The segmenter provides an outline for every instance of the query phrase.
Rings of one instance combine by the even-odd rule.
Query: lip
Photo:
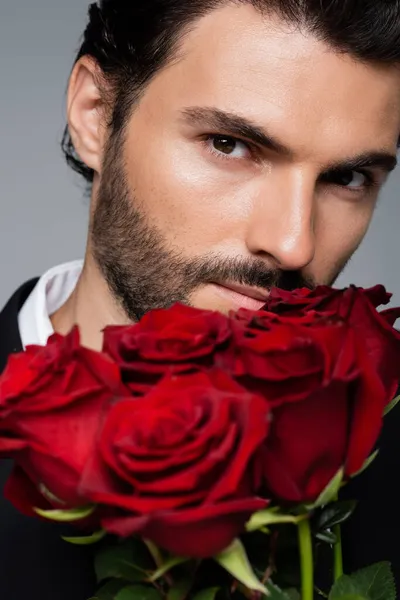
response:
[[[265,291],[258,290],[254,288],[237,284],[223,283],[213,283],[218,294],[234,305],[234,309],[244,308],[257,311],[261,309],[266,303],[270,294]]]

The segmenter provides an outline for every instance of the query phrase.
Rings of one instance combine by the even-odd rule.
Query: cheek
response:
[[[129,186],[138,205],[144,213],[148,215],[149,221],[159,229],[167,241],[177,247],[183,247],[186,255],[202,255],[219,246],[237,245],[237,240],[242,239],[251,212],[254,181],[240,170],[222,168],[206,155],[207,151],[197,142],[178,139],[163,139],[162,133],[157,141],[155,136],[143,136],[147,141],[139,150],[128,137],[125,149],[125,160]]]
[[[355,201],[329,201],[321,207],[316,220],[315,231],[315,258],[310,268],[311,273],[318,283],[330,283],[357,249],[366,234],[373,215],[376,199]]]

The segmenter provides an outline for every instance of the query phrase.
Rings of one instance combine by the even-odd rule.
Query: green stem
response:
[[[341,527],[342,526],[338,525],[333,528],[333,532],[336,537],[336,543],[334,546],[334,571],[333,573],[335,582],[342,577],[343,573],[343,561],[342,542]],[[335,497],[335,501],[339,501],[339,494]]]
[[[343,573],[343,559],[342,546],[341,529],[340,524],[334,527],[334,532],[336,536],[337,540],[336,544],[334,546],[334,580],[336,581],[342,577]]]
[[[314,576],[313,555],[313,551],[311,531],[309,520],[307,519],[299,522],[298,527],[298,533],[301,568],[302,590],[301,596],[302,600],[313,600],[314,594]]]

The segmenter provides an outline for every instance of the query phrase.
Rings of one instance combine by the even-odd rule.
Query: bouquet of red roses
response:
[[[78,328],[65,337],[54,335],[46,347],[29,346],[24,354],[12,356],[0,382],[0,456],[14,459],[14,469],[4,492],[10,501],[25,514],[77,525],[77,536],[66,541],[77,544],[98,544],[96,571],[99,583],[98,599],[132,600],[241,599],[310,600],[319,596],[335,600],[396,600],[395,588],[389,565],[381,564],[350,576],[343,574],[339,525],[351,515],[355,504],[338,500],[341,487],[372,462],[384,415],[394,406],[400,371],[400,335],[393,327],[400,309],[375,310],[391,298],[381,285],[368,290],[351,287],[342,291],[325,287],[289,292],[274,289],[264,310],[256,312],[241,310],[228,316],[178,305],[168,310],[151,311],[135,326],[106,328],[102,353],[80,346]],[[314,584],[315,547],[324,543],[332,553],[332,590],[318,590]]]

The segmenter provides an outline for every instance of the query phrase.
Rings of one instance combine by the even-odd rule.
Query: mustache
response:
[[[289,291],[299,288],[305,288],[312,289],[316,287],[316,283],[311,277],[306,275],[299,270],[287,270],[269,267],[260,259],[249,259],[210,257],[195,260],[185,266],[184,278],[188,283],[190,280],[190,287],[196,287],[199,285],[214,282],[228,282],[267,290],[273,287],[277,287],[284,290]]]

